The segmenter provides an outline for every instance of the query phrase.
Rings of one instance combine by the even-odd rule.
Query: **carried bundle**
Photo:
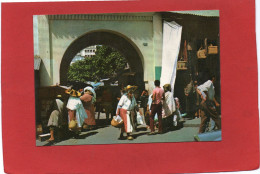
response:
[[[143,125],[144,123],[144,119],[140,112],[137,112],[137,118],[136,116],[137,122],[138,125]]]

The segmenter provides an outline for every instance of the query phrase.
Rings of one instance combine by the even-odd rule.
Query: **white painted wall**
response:
[[[104,21],[65,19],[55,19],[49,20],[49,26],[48,24],[46,16],[38,16],[38,25],[39,49],[40,57],[44,59],[43,62],[48,72],[48,76],[46,76],[46,73],[41,74],[42,83],[41,84],[42,86],[59,83],[60,82],[59,75],[60,64],[63,56],[66,50],[74,40],[83,35],[89,32],[97,30],[111,30],[120,33],[131,40],[139,49],[144,59],[142,60],[144,68],[144,80],[153,82],[155,78],[155,66],[161,66],[162,35],[162,21],[160,16],[156,13],[144,13],[143,15],[153,16],[153,21],[125,21],[121,20],[117,21]],[[48,30],[50,28],[51,35],[51,39],[49,39]],[[50,75],[52,80],[48,80]],[[143,45],[147,42],[147,46]]]
[[[51,59],[50,54],[50,48],[49,29],[49,25],[48,21],[47,16],[42,15],[40,16],[34,17],[34,21],[33,19],[34,25],[34,55],[38,55],[41,57],[42,61],[40,69],[40,85],[43,86],[48,86],[53,84],[52,77]]]

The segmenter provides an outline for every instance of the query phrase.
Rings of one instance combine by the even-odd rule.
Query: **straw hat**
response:
[[[81,95],[81,93],[73,89],[68,89],[64,91],[66,92],[64,93],[66,93],[74,97],[80,97]]]
[[[56,98],[62,98],[62,95],[57,95]]]
[[[130,91],[134,92],[138,87],[137,86],[133,86],[129,85],[125,87],[125,91],[129,92]]]

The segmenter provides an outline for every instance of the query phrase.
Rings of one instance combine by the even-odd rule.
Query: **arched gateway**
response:
[[[149,13],[127,13],[105,14],[90,14],[54,15],[40,15],[34,16],[34,55],[41,57],[41,67],[39,71],[40,86],[49,86],[58,84],[65,85],[67,84],[67,75],[71,60],[78,52],[87,47],[93,45],[104,45],[112,47],[119,51],[126,59],[130,67],[131,72],[135,72],[135,76],[139,78],[134,81],[145,82],[145,89],[152,90],[153,86],[153,81],[160,78],[160,71],[162,64],[162,20],[161,13],[151,12]]]
[[[108,30],[95,30],[97,31],[92,31],[87,33],[73,41],[69,47],[68,47],[63,56],[61,61],[60,68],[60,84],[62,85],[66,85],[67,83],[67,77],[68,71],[70,64],[71,61],[78,52],[83,49],[89,46],[94,45],[106,45],[114,48],[118,50],[126,59],[130,66],[131,72],[135,72],[136,74],[136,82],[140,85],[142,85],[144,80],[143,75],[143,57],[140,51],[134,43],[129,39],[121,34],[120,33]]]

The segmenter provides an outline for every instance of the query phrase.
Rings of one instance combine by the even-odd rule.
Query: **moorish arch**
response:
[[[143,63],[144,61],[143,56],[137,46],[128,38],[120,33],[108,30],[95,30],[97,31],[92,31],[85,34],[73,41],[70,45],[66,50],[62,58],[60,66],[60,83],[61,85],[65,85],[67,84],[68,72],[69,67],[72,60],[77,53],[83,49],[90,46],[95,45],[104,45],[109,46],[116,49],[118,51],[124,56],[128,63],[130,67],[131,72],[135,72],[136,74],[136,80],[138,84],[143,85],[144,76]]]

